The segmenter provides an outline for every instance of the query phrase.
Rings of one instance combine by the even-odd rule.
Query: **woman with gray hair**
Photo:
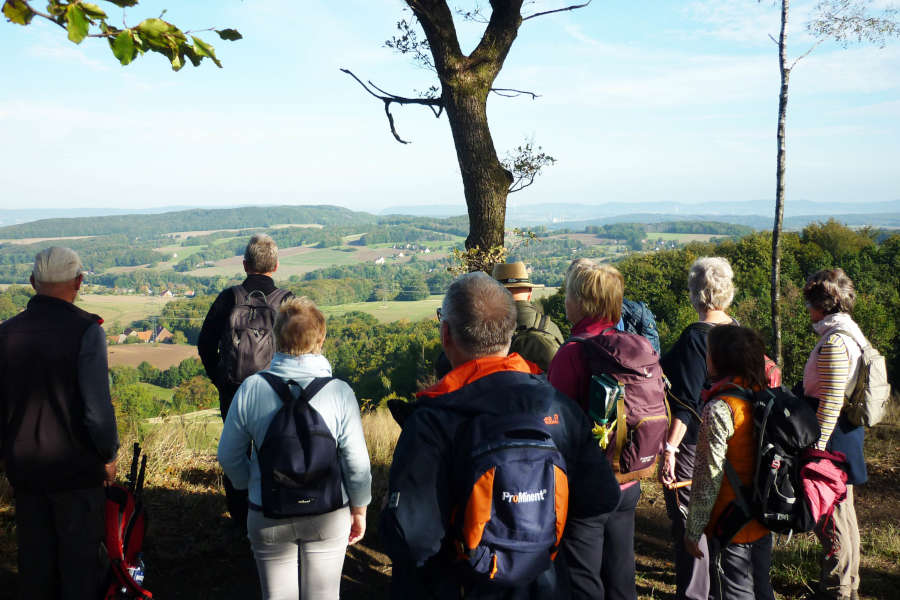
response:
[[[860,542],[859,531],[853,500],[853,486],[865,483],[868,477],[863,453],[864,427],[853,425],[842,411],[845,401],[856,386],[863,348],[870,344],[850,314],[857,298],[852,281],[841,268],[818,271],[809,278],[803,291],[813,328],[819,338],[805,366],[803,378],[804,396],[816,400],[820,434],[816,449],[841,452],[846,455],[848,476],[846,500],[836,506],[831,520],[821,520],[814,529],[823,547],[818,598],[857,598],[859,585]]]
[[[688,553],[684,546],[684,535],[690,497],[698,432],[701,419],[701,392],[707,379],[707,335],[716,325],[737,323],[726,311],[734,297],[733,271],[727,260],[720,257],[701,257],[690,266],[687,283],[691,302],[698,315],[698,320],[687,327],[672,347],[661,359],[661,365],[671,384],[670,402],[672,419],[668,434],[661,473],[668,516],[672,522],[671,533],[675,551],[676,599],[707,599],[709,592],[709,554],[704,535],[699,542],[704,557],[696,558]]]

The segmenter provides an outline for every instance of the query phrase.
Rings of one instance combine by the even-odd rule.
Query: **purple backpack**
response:
[[[665,396],[664,378],[659,362],[659,357],[645,337],[609,328],[599,335],[585,338],[573,337],[568,340],[580,343],[591,374],[588,402],[588,413],[595,423],[594,432],[618,476],[620,483],[654,475],[657,459],[663,448],[669,425],[669,411]]]

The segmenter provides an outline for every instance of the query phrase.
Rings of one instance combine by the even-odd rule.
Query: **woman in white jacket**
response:
[[[344,506],[326,514],[274,519],[266,517],[261,510],[260,469],[255,449],[263,443],[269,425],[283,401],[264,378],[258,374],[245,380],[235,395],[225,423],[218,450],[218,460],[235,487],[248,489],[251,509],[248,514],[247,529],[257,566],[264,600],[297,599],[337,599],[346,547],[362,539],[365,532],[366,507],[371,500],[371,471],[357,400],[351,388],[341,380],[331,380],[310,400],[310,405],[320,414],[336,442],[342,478]],[[303,297],[286,301],[280,306],[274,327],[276,352],[267,372],[305,387],[316,377],[331,377],[331,365],[321,353],[325,337],[325,318],[312,301]],[[248,459],[248,448],[254,448]]]
[[[853,284],[843,269],[820,270],[809,278],[803,291],[814,330],[819,338],[805,366],[803,381],[804,395],[817,401],[817,413],[821,431],[816,449],[842,452],[846,455],[848,475],[846,500],[837,505],[831,519],[819,521],[815,530],[823,546],[820,583],[817,598],[852,600],[858,597],[860,553],[860,538],[853,497],[853,487],[865,483],[867,474],[863,453],[864,429],[851,423],[843,413],[844,402],[856,385],[862,350],[869,343],[850,315],[855,303],[856,295]]]

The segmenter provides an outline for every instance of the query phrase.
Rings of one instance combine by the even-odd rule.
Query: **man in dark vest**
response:
[[[533,289],[544,286],[532,283],[528,272],[523,262],[495,264],[491,275],[510,291],[515,302],[517,317],[516,331],[509,352],[516,352],[528,360],[536,364],[545,372],[564,339],[558,327],[549,317],[538,311],[531,301]]]
[[[81,262],[74,250],[54,246],[37,254],[30,282],[37,292],[23,312],[0,325],[0,456],[15,497],[18,552],[19,598],[31,600],[98,598],[103,571],[99,558],[104,529],[105,483],[114,479],[119,444],[115,416],[109,393],[106,340],[99,316],[82,311],[73,304],[82,283]]]
[[[276,310],[284,300],[293,296],[292,292],[277,288],[272,277],[278,266],[278,248],[272,238],[264,234],[258,234],[251,237],[244,254],[243,267],[247,276],[241,284],[222,291],[211,306],[202,326],[198,341],[198,352],[207,374],[218,389],[221,415],[224,422],[235,393],[243,380],[258,371],[267,368],[274,354],[274,340],[272,332]],[[227,505],[234,524],[241,530],[245,529],[248,507],[248,491],[235,489],[228,478],[223,476]]]

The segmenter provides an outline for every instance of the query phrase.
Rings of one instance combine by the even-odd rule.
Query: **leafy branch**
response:
[[[124,22],[124,8],[136,6],[139,0],[105,0],[123,9],[123,29],[108,24],[108,14],[97,5],[79,0],[49,0],[45,12],[36,10],[28,0],[4,0],[2,12],[10,22],[24,26],[30,25],[35,16],[47,20],[66,30],[70,41],[79,44],[87,37],[106,39],[113,54],[122,65],[128,65],[138,56],[150,51],[167,56],[174,71],[180,70],[188,59],[196,68],[205,57],[221,68],[222,64],[216,55],[214,47],[192,34],[204,31],[215,31],[222,40],[231,41],[242,39],[241,33],[234,29],[218,29],[212,28],[194,31],[183,31],[176,26],[162,19],[165,11],[157,18],[146,19],[129,28]]]
[[[517,192],[532,185],[536,177],[540,174],[544,167],[551,166],[557,162],[555,158],[544,152],[540,146],[535,147],[533,141],[529,140],[512,151],[508,152],[502,164],[512,175],[513,181],[509,189],[509,193]]]

